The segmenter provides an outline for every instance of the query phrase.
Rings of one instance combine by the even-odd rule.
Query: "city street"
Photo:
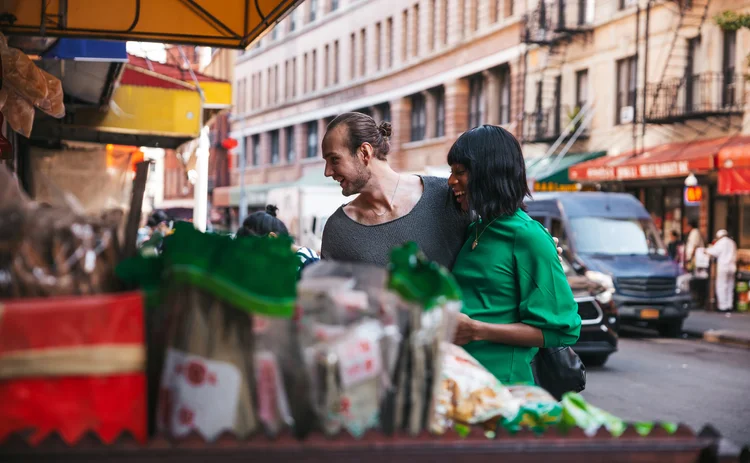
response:
[[[680,422],[690,426],[697,431],[706,423],[711,423],[723,436],[737,444],[750,445],[750,401],[748,395],[750,384],[750,350],[742,348],[710,343],[695,339],[666,339],[644,334],[625,333],[620,339],[619,352],[615,353],[604,367],[588,369],[587,388],[583,395],[592,403],[627,420],[662,420]]]

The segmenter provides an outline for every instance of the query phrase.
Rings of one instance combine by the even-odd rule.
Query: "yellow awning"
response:
[[[0,13],[10,14],[16,17],[11,26],[5,26],[4,31],[7,35],[18,34],[63,37],[69,37],[173,43],[244,49],[261,36],[272,25],[302,0],[78,0],[72,1],[50,0],[39,1],[21,0],[5,0],[2,4],[6,9]]]

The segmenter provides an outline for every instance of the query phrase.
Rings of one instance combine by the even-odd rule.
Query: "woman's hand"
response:
[[[465,314],[461,313],[458,315],[456,332],[454,338],[454,344],[461,346],[476,340],[478,328],[478,322],[473,320]]]

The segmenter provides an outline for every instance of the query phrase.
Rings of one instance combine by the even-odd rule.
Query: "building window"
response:
[[[266,105],[267,107],[272,105],[274,100],[272,92],[273,86],[273,67],[269,67],[267,71],[267,78],[266,82],[267,84],[266,88],[267,92],[266,93]]]
[[[307,123],[307,158],[313,158],[317,157],[318,147],[318,121],[311,121]]]
[[[410,123],[411,131],[411,141],[417,141],[425,139],[426,129],[426,104],[424,95],[420,94],[416,94],[411,97],[411,119]]]
[[[360,68],[360,75],[364,77],[366,73],[366,65],[367,59],[366,61],[367,49],[366,34],[366,30],[364,27],[360,32],[360,64],[359,62]]]
[[[387,44],[386,49],[388,50],[387,63],[387,67],[390,68],[393,66],[394,52],[394,45],[393,41],[394,37],[393,16],[387,19],[386,27],[387,39]]]
[[[382,22],[377,22],[375,26],[375,58],[376,70],[379,71],[382,69],[382,54],[381,50],[382,32]]]
[[[471,30],[475,32],[479,30],[479,23],[478,8],[479,10],[478,0],[471,0],[470,7],[470,22]]]
[[[391,120],[390,104],[388,103],[384,103],[377,106],[377,109],[380,115],[381,121],[385,121],[390,122]]]
[[[339,7],[339,1],[337,0],[331,0],[330,6],[330,10],[331,12],[336,11]]]
[[[289,31],[292,32],[296,30],[297,20],[297,9],[295,8],[291,13],[289,17]]]
[[[330,47],[327,43],[324,48],[324,76],[323,80],[324,84],[324,88],[330,86],[330,68],[331,64],[330,57]]]
[[[435,50],[437,42],[438,30],[439,17],[438,12],[438,0],[431,0],[430,7],[430,27],[428,33],[429,38],[428,41],[429,51]]]
[[[619,0],[619,9],[624,9],[629,7],[634,6],[637,4],[638,0]]]
[[[736,71],[736,61],[737,31],[724,31],[723,44],[723,55],[722,72],[723,76],[722,101],[723,108],[730,107],[735,105],[736,101],[737,85],[735,73]]]
[[[296,156],[295,146],[294,127],[287,127],[285,130],[286,154],[286,159],[287,163],[291,163],[295,160]]]
[[[633,122],[635,110],[636,96],[637,71],[635,57],[629,57],[617,61],[617,82],[616,105],[616,123],[619,124]]]
[[[245,165],[246,164],[248,160],[248,156],[250,155],[252,147],[252,143],[253,139],[249,136],[247,136],[243,138],[243,144],[241,156],[244,158]]]
[[[586,106],[588,99],[589,84],[588,77],[588,70],[581,70],[576,73],[576,106],[579,110]]]
[[[406,8],[402,13],[402,36],[401,58],[403,62],[406,62],[408,57],[408,31],[409,27],[408,20],[408,11]]]
[[[260,161],[260,136],[255,134],[252,138],[252,157],[251,161],[253,166],[258,166]]]
[[[502,66],[499,71],[498,78],[499,76],[499,121],[500,125],[505,125],[510,123],[511,119],[511,83],[510,66]]]
[[[469,128],[473,128],[484,124],[485,118],[484,76],[479,74],[469,78]]]
[[[271,132],[271,164],[274,165],[278,164],[280,160],[279,134],[279,130],[274,130],[276,131]]]
[[[339,81],[339,41],[335,39],[334,43],[333,60],[333,83],[338,85]]]
[[[309,15],[309,22],[312,22],[316,20],[318,7],[318,1],[316,0],[309,0],[309,8],[310,6]]]
[[[279,28],[276,26],[275,25],[272,29],[271,34],[271,39],[272,41],[276,41],[278,38],[278,32]]]
[[[280,99],[279,84],[279,66],[278,64],[274,66],[274,79],[273,83],[274,89],[274,103],[278,103]]]
[[[448,15],[449,5],[449,0],[442,0],[441,28],[443,33],[443,45],[447,45],[449,37]]]
[[[311,90],[314,92],[317,88],[317,50],[312,50],[311,62]]]
[[[303,60],[303,74],[302,78],[303,84],[303,94],[306,94],[308,92],[309,72],[309,57],[308,53],[304,53]]]
[[[356,55],[357,55],[356,50],[356,34],[351,32],[350,39],[350,79],[356,79],[356,62],[357,64]]]
[[[291,87],[292,85],[291,94],[292,98],[296,98],[296,92],[297,86],[296,82],[297,72],[297,61],[296,57],[292,59],[292,75],[291,82],[292,80]]]
[[[445,92],[444,87],[440,87],[432,91],[434,96],[435,106],[435,136],[439,138],[445,136]]]
[[[414,57],[419,56],[420,34],[420,13],[419,4],[415,4],[413,8],[413,15],[412,40],[412,54]]]

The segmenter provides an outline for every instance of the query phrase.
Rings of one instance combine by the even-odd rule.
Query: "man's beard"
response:
[[[362,190],[368,183],[372,176],[371,172],[368,171],[363,164],[359,163],[357,166],[357,175],[353,180],[346,180],[347,186],[342,189],[343,196],[349,196],[359,194]]]

